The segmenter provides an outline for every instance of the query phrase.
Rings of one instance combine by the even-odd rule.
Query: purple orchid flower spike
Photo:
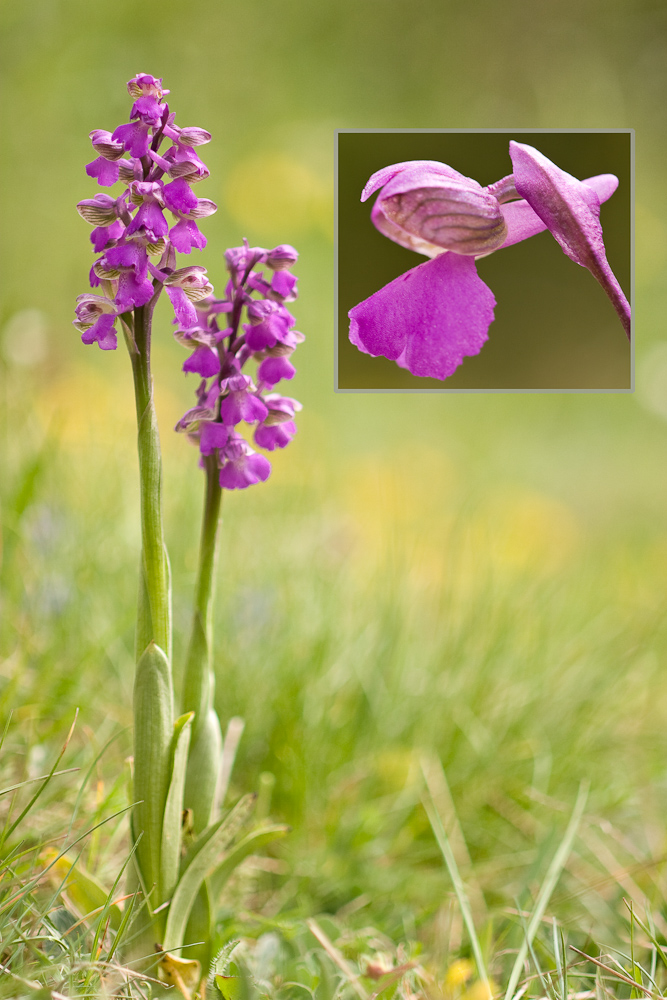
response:
[[[79,202],[76,208],[83,219],[94,227],[90,237],[95,252],[104,254],[93,265],[90,276],[91,287],[102,287],[106,303],[98,320],[84,328],[79,309],[75,323],[85,344],[97,343],[103,351],[117,348],[116,323],[128,312],[156,302],[164,287],[174,307],[177,321],[187,327],[198,322],[192,301],[212,293],[212,286],[195,275],[204,268],[175,268],[176,254],[204,248],[207,243],[196,222],[213,214],[217,207],[211,199],[197,197],[189,185],[209,175],[208,169],[192,147],[208,143],[212,134],[196,126],[179,127],[163,98],[168,94],[160,79],[140,72],[128,82],[128,92],[134,101],[128,122],[112,132],[97,128],[89,134],[98,158],[88,165],[85,172],[102,186],[109,187],[120,181],[126,189],[116,197],[101,193]],[[189,370],[211,373],[218,370],[217,356],[204,347]],[[170,145],[163,155],[158,151],[166,140]],[[164,212],[169,212],[175,221],[171,227]],[[157,267],[149,261],[149,257],[157,258]]]
[[[349,311],[351,341],[361,352],[392,359],[415,375],[443,380],[451,375],[466,357],[478,354],[486,342],[496,303],[492,292],[477,275],[475,260],[548,229],[571,259],[589,268],[607,291],[629,335],[630,308],[606,260],[599,217],[600,204],[611,196],[619,183],[614,175],[605,174],[577,181],[531,147],[512,142],[510,146],[516,172],[485,188],[448,165],[432,161],[408,161],[383,168],[370,178],[360,198],[362,202],[379,190],[370,218],[381,233],[400,245],[433,259],[399,277]]]
[[[271,391],[278,382],[291,379],[297,371],[288,359],[305,337],[293,327],[296,321],[283,303],[296,299],[296,277],[289,271],[298,258],[297,250],[285,243],[270,250],[251,246],[245,240],[243,246],[228,249],[224,255],[229,275],[224,298],[215,298],[203,268],[192,266],[180,269],[163,280],[175,308],[179,328],[174,336],[184,346],[195,351],[183,364],[183,371],[199,374],[202,379],[197,390],[197,405],[186,412],[175,427],[198,446],[203,460],[214,456],[220,487],[229,490],[243,489],[266,480],[271,473],[271,462],[253,449],[237,430],[243,423],[254,427],[254,443],[270,452],[286,446],[296,434],[295,413],[302,408],[298,401]],[[98,307],[81,305],[90,326],[97,318]],[[256,379],[240,370],[252,361],[257,363]],[[183,300],[176,301],[176,291],[182,289]],[[267,266],[268,274],[256,268]],[[97,329],[88,336],[99,336]]]
[[[600,200],[597,192],[559,168],[532,146],[510,141],[510,155],[512,159],[516,189],[545,224],[568,257],[588,269],[599,282],[609,297],[630,339],[631,333],[631,314],[629,304],[607,261],[599,218]]]

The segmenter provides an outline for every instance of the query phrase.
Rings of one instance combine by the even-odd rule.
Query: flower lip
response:
[[[443,380],[451,375],[467,356],[478,354],[487,339],[487,332],[494,316],[495,297],[477,274],[474,260],[468,256],[445,253],[408,271],[350,310],[350,340],[365,353],[398,361],[415,375]]]

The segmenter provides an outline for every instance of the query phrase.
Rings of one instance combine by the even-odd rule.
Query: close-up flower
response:
[[[613,173],[601,173],[578,180],[529,144],[510,140],[509,151],[513,172],[486,187],[447,164],[433,160],[404,160],[374,172],[360,194],[362,202],[377,194],[369,219],[379,233],[400,246],[429,258],[385,285],[349,310],[349,340],[360,352],[375,357],[384,356],[415,376],[446,381],[466,359],[478,355],[489,338],[489,329],[503,305],[479,274],[476,261],[548,230],[567,258],[588,269],[606,293],[629,340],[631,332],[630,305],[607,259],[600,220],[600,206],[614,194],[620,181]]]

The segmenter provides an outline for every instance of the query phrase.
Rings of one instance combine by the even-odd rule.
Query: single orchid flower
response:
[[[379,232],[403,246],[432,259],[410,270],[350,310],[350,341],[364,353],[385,356],[418,376],[445,380],[467,357],[478,354],[486,342],[496,303],[493,293],[478,276],[474,260],[549,229],[567,256],[590,270],[604,288],[630,337],[630,307],[606,259],[599,216],[600,204],[612,195],[619,183],[613,174],[601,174],[579,182],[529,145],[509,143],[515,173],[486,187],[438,161],[408,161],[388,166],[372,175],[362,193],[361,201],[380,191],[370,217]]]

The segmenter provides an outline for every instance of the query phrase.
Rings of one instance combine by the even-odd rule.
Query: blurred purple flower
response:
[[[168,293],[173,293],[175,284],[183,286],[185,294],[195,299],[188,304],[195,316],[185,315],[176,308],[180,326],[175,335],[184,346],[195,349],[183,366],[184,370],[197,372],[203,379],[197,390],[197,406],[187,411],[175,427],[198,445],[203,457],[215,455],[221,486],[227,489],[241,489],[267,479],[271,466],[269,460],[254,451],[234,428],[243,423],[254,425],[254,442],[270,451],[285,447],[296,433],[294,414],[302,407],[296,400],[268,391],[282,379],[291,379],[296,372],[288,358],[304,337],[294,329],[295,320],[282,302],[296,297],[296,280],[288,271],[299,255],[293,248],[284,244],[271,250],[249,246],[245,240],[243,246],[229,249],[225,254],[229,278],[224,299],[215,299],[199,267],[184,268],[164,278]],[[257,384],[241,370],[246,362],[258,361]],[[267,265],[274,275],[268,281],[257,267]],[[274,299],[276,288],[287,293]],[[273,285],[277,273],[282,279]],[[244,313],[248,322],[241,323]]]
[[[228,442],[219,452],[221,464],[219,478],[221,487],[229,489],[241,489],[267,479],[271,470],[271,465],[266,457],[254,451],[243,438],[233,432]]]
[[[349,311],[351,341],[361,352],[388,357],[418,376],[446,379],[467,357],[479,353],[488,338],[488,329],[494,317],[495,297],[476,272],[475,259],[549,229],[569,257],[590,270],[605,289],[630,337],[630,308],[606,260],[599,217],[600,204],[611,196],[619,182],[612,174],[599,175],[582,182],[563,171],[531,146],[513,142],[509,143],[515,173],[485,188],[447,165],[433,161],[408,161],[383,168],[372,176],[363,191],[361,201],[380,190],[370,217],[378,230],[396,243],[432,258],[398,278]]]

